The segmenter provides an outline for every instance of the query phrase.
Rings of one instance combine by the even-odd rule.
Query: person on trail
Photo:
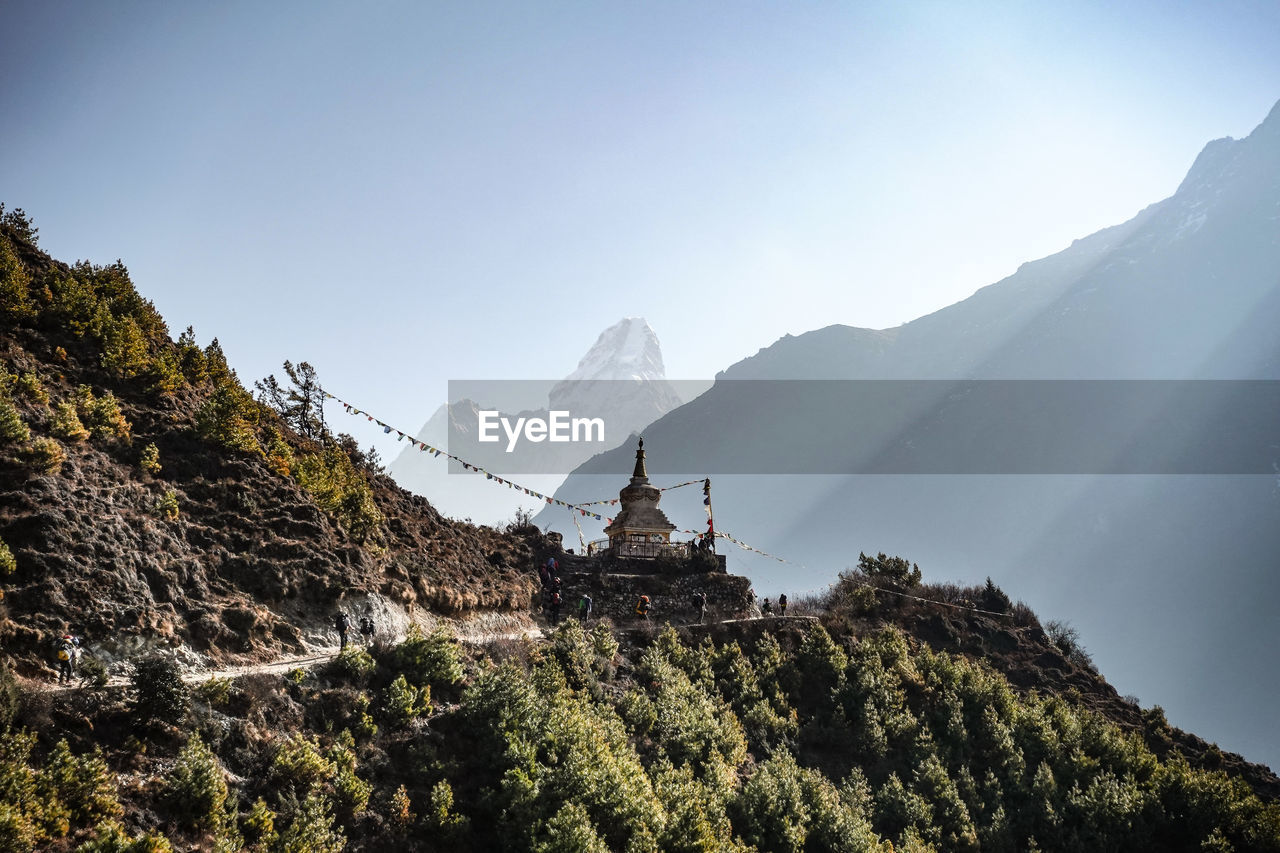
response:
[[[648,615],[650,611],[650,601],[648,595],[641,595],[636,606],[635,611],[640,618],[644,621],[648,622]]]
[[[372,646],[375,636],[375,627],[372,618],[366,614],[360,619],[359,627],[366,646]]]
[[[557,591],[552,591],[550,600],[551,622],[552,625],[557,625],[559,621],[560,612],[562,601],[561,593]]]
[[[347,636],[350,626],[350,619],[345,612],[339,611],[334,618],[334,627],[339,634],[340,640],[340,651],[345,650],[347,642]]]
[[[55,643],[55,654],[58,664],[58,680],[59,684],[71,682],[78,656],[79,639],[69,634],[64,634]]]
[[[772,607],[768,598],[764,598],[761,606],[762,616],[768,617],[772,615]]]
[[[706,601],[707,599],[704,591],[699,590],[693,594],[692,601],[694,609],[697,613],[698,617],[698,624],[704,624]]]
[[[788,602],[787,595],[784,593],[779,596],[778,600],[779,616],[785,616]]]
[[[580,598],[578,605],[579,615],[584,625],[588,623],[590,619],[593,606],[593,601],[589,594],[584,593]]]

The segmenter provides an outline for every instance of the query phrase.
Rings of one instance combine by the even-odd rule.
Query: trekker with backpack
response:
[[[552,590],[550,601],[551,621],[552,625],[557,625],[559,620],[562,597],[560,592]]]
[[[334,618],[334,627],[339,634],[340,640],[340,651],[344,651],[347,643],[347,636],[350,626],[350,619],[345,612],[339,611]]]
[[[699,590],[693,594],[692,599],[693,607],[698,616],[698,624],[703,624],[704,622],[706,603],[707,598],[704,591]]]
[[[578,605],[579,615],[584,625],[588,623],[591,616],[593,605],[593,601],[589,594],[584,593],[580,598]]]
[[[787,595],[784,593],[779,596],[778,600],[779,616],[785,616],[788,602]]]
[[[79,638],[64,633],[55,643],[55,655],[58,665],[58,683],[70,683],[73,677],[79,651]]]
[[[650,609],[650,598],[646,595],[641,595],[637,603],[635,610],[640,619],[647,622]]]
[[[375,636],[375,627],[373,621],[370,616],[366,614],[360,619],[359,628],[365,643],[366,647],[372,646]]]
[[[761,609],[763,617],[768,617],[772,615],[772,607],[768,598],[764,598]]]

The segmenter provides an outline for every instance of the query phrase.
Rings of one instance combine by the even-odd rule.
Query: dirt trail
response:
[[[306,669],[331,661],[340,651],[338,644],[314,645],[305,652],[262,662],[223,667],[188,667],[183,670],[182,679],[187,684],[203,683],[213,679],[233,679],[252,674],[284,674],[296,668]],[[447,623],[460,642],[482,645],[498,641],[529,639],[537,641],[545,638],[544,627],[527,617],[508,614],[488,614],[458,623]],[[695,630],[710,629],[716,626],[758,622],[769,622],[775,624],[816,621],[816,617],[805,615],[787,616],[760,616],[704,623],[687,623],[676,627]],[[43,685],[50,693],[62,693],[83,688],[78,681],[71,684]],[[129,679],[123,675],[112,675],[103,689],[119,689],[129,685]],[[405,640],[406,633],[398,633],[392,639],[393,644]],[[350,645],[360,646],[354,639]],[[617,630],[628,630],[620,626]]]
[[[341,650],[336,642],[329,645],[313,645],[303,653],[281,657],[269,661],[222,667],[184,667],[181,678],[186,684],[204,683],[212,679],[233,679],[252,674],[284,674],[296,668],[306,669],[331,661]],[[470,644],[487,644],[495,641],[524,639],[541,640],[544,636],[542,626],[528,618],[506,614],[493,614],[458,623],[448,623],[458,641]],[[48,692],[58,694],[86,688],[78,678],[70,684],[56,684],[36,683]],[[119,689],[129,685],[130,680],[126,675],[117,674],[110,676],[103,689]],[[402,643],[407,635],[402,632],[391,638],[392,643]],[[348,643],[354,647],[362,647],[360,642],[353,640]]]

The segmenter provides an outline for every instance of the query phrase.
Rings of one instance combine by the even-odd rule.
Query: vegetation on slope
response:
[[[684,641],[674,629],[619,640],[607,625],[566,622],[543,644],[505,642],[467,654],[445,635],[415,636],[398,646],[348,651],[320,670],[206,683],[189,696],[155,671],[135,684],[133,695],[8,693],[10,725],[0,741],[0,850],[29,850],[46,839],[72,837],[80,850],[115,849],[94,838],[156,836],[135,849],[192,849],[219,850],[782,850],[917,851],[1280,850],[1280,808],[1223,771],[1194,769],[1175,752],[1159,759],[1142,737],[1063,697],[1019,692],[989,666],[915,643],[895,628],[833,634],[816,622],[760,620],[749,641]]]
[[[301,648],[303,633],[321,625],[341,602],[373,596],[404,609],[420,607],[445,614],[526,608],[533,586],[523,565],[544,544],[537,530],[526,526],[513,535],[444,519],[423,499],[399,490],[349,436],[335,435],[324,422],[318,379],[310,365],[285,363],[285,382],[269,377],[258,383],[257,399],[239,382],[216,339],[202,348],[189,328],[174,341],[155,307],[136,292],[123,265],[59,264],[40,252],[27,217],[0,209],[0,544],[0,584],[9,613],[0,615],[0,637],[28,675],[47,670],[50,640],[68,629],[102,652],[119,658],[138,646],[182,646],[216,659],[234,655],[262,658]]]

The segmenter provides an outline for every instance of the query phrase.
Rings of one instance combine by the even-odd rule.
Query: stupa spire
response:
[[[643,438],[641,437],[638,443],[638,447],[636,453],[636,462],[632,477],[633,484],[636,484],[637,479],[646,483],[648,480],[645,462],[645,453],[643,449]]]

